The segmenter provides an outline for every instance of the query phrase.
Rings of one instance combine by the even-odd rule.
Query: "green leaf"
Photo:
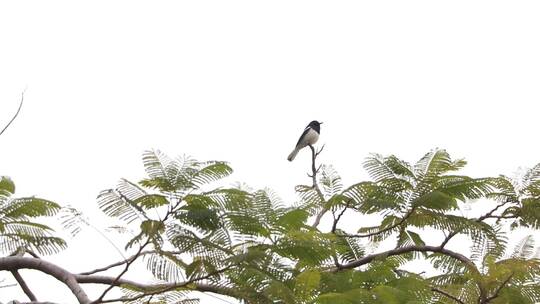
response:
[[[298,259],[302,265],[315,266],[330,258],[333,252],[331,244],[334,235],[325,235],[315,231],[302,231],[296,230],[294,231],[289,231],[284,237],[280,239],[278,244],[272,249],[277,253],[285,257],[293,259]]]
[[[135,200],[134,201],[135,204],[140,206],[144,209],[149,209],[156,208],[162,206],[170,204],[168,200],[165,196],[156,194],[149,194],[151,195],[146,195],[139,198]]]
[[[181,207],[175,215],[177,219],[186,224],[208,231],[217,229],[220,225],[220,219],[216,210],[210,207],[216,202],[207,197],[199,195],[197,196],[191,195],[185,197],[186,205]]]
[[[321,276],[320,272],[316,270],[306,270],[296,277],[296,282],[295,287],[296,291],[302,294],[312,293],[318,287],[320,282]]]
[[[276,224],[281,226],[287,230],[296,230],[304,227],[306,221],[309,216],[309,214],[307,211],[299,209],[294,209],[286,213],[279,217]]]
[[[101,192],[98,196],[98,205],[103,212],[109,216],[114,217],[120,218],[128,223],[130,223],[138,219],[142,219],[145,215],[141,207],[135,204],[131,201],[124,197],[117,191],[110,189]]]
[[[228,176],[233,172],[232,168],[228,164],[224,162],[212,162],[211,164],[203,168],[196,172],[192,178],[192,183],[198,187],[199,187],[210,182],[218,180]]]
[[[187,276],[191,278],[192,277],[202,269],[203,265],[203,260],[201,259],[194,259],[192,263],[186,266],[185,271]]]
[[[462,159],[452,160],[450,156],[446,150],[442,149],[434,149],[428,153],[418,161],[415,165],[414,171],[416,176],[429,180],[445,173],[458,170],[462,168],[466,165],[466,161]]]
[[[14,183],[9,177],[5,176],[1,176],[0,179],[0,195],[2,195],[2,192],[6,192],[9,194],[14,194],[15,192],[15,185]]]
[[[420,235],[412,231],[408,230],[407,231],[407,232],[410,238],[411,238],[415,245],[424,246],[425,244],[425,243],[420,236]]]
[[[424,207],[429,209],[440,210],[448,210],[457,209],[457,202],[455,198],[439,191],[433,191],[422,196],[416,199],[413,204],[418,207]]]
[[[323,165],[321,169],[322,169],[321,173],[320,184],[326,196],[332,196],[337,194],[342,191],[343,186],[341,180],[341,178],[335,169],[331,166]]]
[[[0,215],[10,218],[33,217],[46,216],[50,216],[54,215],[61,209],[59,205],[51,201],[38,198],[31,197],[27,198],[21,198],[13,199],[9,205],[2,209],[0,209]]]
[[[145,235],[150,236],[155,236],[160,234],[164,232],[165,228],[164,224],[160,221],[150,220],[146,220],[142,222],[140,226],[141,230]]]

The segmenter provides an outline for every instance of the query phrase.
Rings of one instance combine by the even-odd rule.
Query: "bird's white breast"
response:
[[[317,141],[319,137],[319,135],[317,132],[310,128],[304,137],[302,141],[302,145],[305,146],[310,145],[314,145]]]

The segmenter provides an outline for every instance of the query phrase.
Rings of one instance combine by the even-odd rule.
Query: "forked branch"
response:
[[[311,145],[309,145],[312,153],[312,164],[311,168],[312,170],[311,174],[307,174],[312,178],[313,187],[317,193],[320,199],[323,204],[321,211],[317,214],[312,227],[315,228],[319,225],[321,220],[324,215],[328,210],[326,206],[326,201],[323,194],[320,189],[317,179],[317,175],[320,170],[321,166],[317,167],[316,164],[316,160],[318,156],[324,149],[324,144],[318,151]]]

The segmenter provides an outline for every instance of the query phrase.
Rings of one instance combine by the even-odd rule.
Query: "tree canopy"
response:
[[[507,241],[517,227],[540,229],[540,165],[533,166],[519,180],[505,176],[476,178],[458,174],[467,161],[453,158],[443,149],[433,149],[412,165],[396,156],[369,155],[363,165],[372,179],[345,186],[338,173],[330,165],[317,165],[317,157],[323,151],[310,146],[312,159],[309,184],[296,186],[298,202],[284,202],[270,189],[252,189],[244,185],[226,187],[219,181],[233,172],[228,163],[220,161],[200,161],[187,157],[172,158],[157,150],[146,151],[142,158],[147,177],[137,182],[122,178],[117,185],[100,193],[96,202],[103,213],[124,223],[114,228],[121,232],[133,231],[124,248],[130,256],[122,261],[77,274],[49,262],[43,256],[57,253],[68,245],[50,227],[39,222],[58,213],[65,228],[76,235],[84,223],[79,212],[44,199],[15,197],[15,184],[6,176],[0,182],[0,270],[10,271],[31,303],[39,303],[31,290],[40,286],[28,286],[17,270],[30,268],[48,274],[62,281],[80,303],[198,303],[192,291],[230,296],[242,303],[342,303],[346,304],[391,303],[540,303],[540,262],[531,236],[524,237],[515,248],[508,248]],[[148,276],[137,281],[127,280],[124,276],[135,263],[143,263],[148,270]],[[466,217],[461,211],[469,204],[479,205],[485,212],[476,217]],[[84,284],[104,284],[102,293],[91,298],[84,289]],[[406,267],[415,261],[426,261],[431,267]],[[372,226],[363,225],[366,218],[381,220]],[[111,296],[113,288],[122,290],[124,296]],[[109,276],[100,273],[115,270],[117,275]]]

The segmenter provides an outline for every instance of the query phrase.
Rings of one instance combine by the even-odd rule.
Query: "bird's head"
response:
[[[311,121],[308,126],[309,127],[313,127],[311,128],[315,127],[320,128],[320,125],[323,123],[315,120],[313,121]]]

